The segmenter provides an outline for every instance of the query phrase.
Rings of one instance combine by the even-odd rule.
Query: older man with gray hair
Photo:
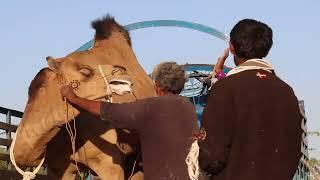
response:
[[[116,104],[105,102],[100,102],[88,100],[77,96],[69,86],[65,86],[61,88],[61,95],[67,99],[70,103],[101,117],[101,119],[111,123],[116,127],[121,128],[136,129],[140,135],[144,174],[145,180],[170,179],[182,180],[189,179],[188,167],[185,161],[193,140],[192,136],[197,130],[197,119],[194,107],[188,99],[179,95],[183,89],[186,80],[185,76],[185,72],[183,67],[174,62],[163,62],[155,67],[152,74],[152,78],[154,81],[154,87],[158,97],[147,98],[130,103]]]

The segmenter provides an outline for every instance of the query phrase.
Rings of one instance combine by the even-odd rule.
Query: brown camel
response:
[[[29,88],[29,96],[23,117],[18,128],[14,150],[14,156],[18,165],[22,167],[27,166],[36,166],[45,155],[48,168],[48,173],[51,179],[75,179],[76,171],[75,161],[78,165],[88,167],[93,171],[102,179],[106,179],[110,180],[117,179],[121,180],[129,176],[125,172],[131,173],[132,165],[127,171],[125,167],[128,157],[133,152],[137,151],[137,135],[133,132],[119,130],[114,128],[112,125],[100,120],[100,118],[83,111],[78,111],[70,106],[67,106],[69,110],[66,118],[66,105],[60,96],[58,88],[65,84],[69,84],[75,89],[77,94],[80,96],[95,100],[102,100],[108,95],[106,86],[98,65],[102,65],[102,70],[109,84],[114,86],[121,85],[125,82],[132,82],[132,93],[128,93],[121,95],[114,93],[112,95],[113,102],[117,103],[128,102],[143,98],[154,96],[153,84],[151,80],[138,62],[132,49],[129,33],[110,16],[107,16],[92,22],[92,27],[96,30],[94,47],[86,51],[72,53],[63,58],[55,59],[51,58],[47,58],[49,67],[40,71],[33,80]],[[70,139],[65,127],[65,119],[72,122],[73,112],[74,112],[77,133],[75,157],[72,153]]]

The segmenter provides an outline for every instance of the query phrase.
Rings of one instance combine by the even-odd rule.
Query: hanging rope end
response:
[[[185,161],[187,165],[188,171],[189,176],[191,180],[198,180],[199,178],[200,173],[199,166],[198,158],[199,156],[199,149],[198,140],[195,140],[192,144],[189,152]]]

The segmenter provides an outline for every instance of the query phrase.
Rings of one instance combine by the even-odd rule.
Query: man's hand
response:
[[[77,108],[80,108],[94,114],[94,115],[99,116],[101,115],[100,109],[101,103],[100,101],[96,101],[90,100],[83,98],[80,97],[75,94],[71,86],[66,85],[60,88],[60,93],[62,97],[67,99],[67,101]]]
[[[219,73],[222,71],[223,71],[224,64],[229,54],[229,48],[227,48],[226,50],[225,48],[223,55],[218,58],[217,62],[214,67],[214,72],[218,74]]]
[[[74,92],[71,86],[67,85],[63,86],[60,88],[60,93],[62,97],[62,98],[66,98],[69,102],[78,97]]]

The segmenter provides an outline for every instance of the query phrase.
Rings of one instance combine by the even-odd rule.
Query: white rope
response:
[[[200,173],[199,166],[198,158],[199,156],[199,149],[198,140],[195,140],[192,144],[189,152],[186,159],[185,160],[186,163],[188,168],[188,173],[191,180],[198,180],[199,178]]]
[[[81,178],[81,175],[77,162],[75,154],[76,152],[75,148],[76,136],[77,136],[76,123],[74,114],[74,110],[72,108],[73,121],[74,133],[72,128],[71,126],[69,121],[68,123],[68,104],[66,99],[64,97],[65,105],[65,122],[66,122],[65,126],[68,133],[70,137],[71,144],[73,156],[74,158],[75,164],[77,171],[78,174]]]
[[[15,160],[13,151],[14,149],[16,138],[18,134],[19,129],[17,129],[15,137],[14,136],[13,140],[11,144],[10,151],[10,158],[11,162],[14,166],[15,168],[18,172],[20,174],[23,176],[23,180],[30,180],[35,178],[36,176],[36,175],[40,169],[44,162],[45,158],[46,157],[43,157],[40,163],[32,172],[28,171],[25,171],[19,168],[16,163]]]
[[[104,75],[103,71],[101,67],[101,65],[99,65],[99,69],[102,76],[107,87],[107,90],[108,102],[112,102],[112,91],[111,90],[108,82],[105,75]]]
[[[130,176],[129,176],[128,180],[131,180],[132,177],[134,172],[137,161],[137,158],[139,157],[137,157],[134,163]],[[138,154],[138,156],[139,156],[139,155]]]

